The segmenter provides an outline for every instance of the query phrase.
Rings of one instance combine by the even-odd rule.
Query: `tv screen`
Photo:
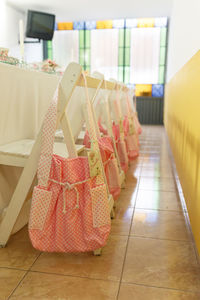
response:
[[[27,24],[26,35],[28,37],[36,38],[44,40],[52,40],[54,31],[55,21],[55,15],[41,12],[28,10]]]

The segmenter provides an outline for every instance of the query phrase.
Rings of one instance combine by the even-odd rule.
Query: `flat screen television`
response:
[[[54,32],[55,20],[55,15],[36,11],[28,10],[27,22],[26,33],[26,37],[36,38],[44,40],[52,40]]]

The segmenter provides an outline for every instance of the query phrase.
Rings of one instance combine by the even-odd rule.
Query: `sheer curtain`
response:
[[[95,71],[97,71],[103,73],[106,79],[113,78],[117,78],[118,72],[118,29],[99,29],[95,30],[91,30],[91,73]]]
[[[158,83],[159,67],[160,43],[160,28],[133,28],[131,31],[131,61],[130,66],[131,70],[130,75],[130,82],[136,84],[154,84]]]
[[[64,70],[68,64],[73,61],[74,62],[79,62],[79,34],[78,30],[64,30],[62,31],[55,31],[52,45],[53,49],[53,58]]]

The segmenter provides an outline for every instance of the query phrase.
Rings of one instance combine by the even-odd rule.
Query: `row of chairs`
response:
[[[16,141],[6,144],[0,146],[0,165],[20,167],[24,169],[22,172],[8,206],[1,212],[0,227],[0,246],[5,247],[11,234],[16,232],[24,226],[28,222],[32,191],[37,182],[36,174],[41,148],[42,126],[36,139],[25,139]],[[85,111],[85,94],[83,90],[85,87],[84,79],[82,75],[82,69],[80,65],[72,62],[67,68],[59,83],[58,90],[57,129],[55,137],[54,149],[54,153],[66,157],[75,157],[87,151],[83,143],[85,135],[85,124],[88,120]],[[102,74],[96,72],[91,76],[86,76],[87,85],[89,97],[91,101],[93,116],[97,137],[100,137],[104,131],[112,138],[114,148],[114,152],[119,170],[120,176],[120,182],[122,189],[125,185],[125,174],[121,165],[115,137],[112,129],[113,122],[120,125],[125,116],[134,117],[136,128],[136,138],[139,130],[139,126],[134,105],[130,100],[132,96],[127,86],[114,80],[106,81]],[[111,217],[114,217],[114,201],[111,193],[109,196],[109,205]],[[120,131],[120,138],[124,140],[124,134]],[[104,175],[105,182],[107,185],[105,174]]]

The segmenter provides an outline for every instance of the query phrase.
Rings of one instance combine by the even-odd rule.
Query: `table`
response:
[[[36,137],[48,106],[52,98],[59,80],[58,76],[36,71],[29,70],[6,64],[0,62],[0,87],[1,91],[0,100],[0,145],[11,142],[16,140],[29,138],[31,139]]]
[[[38,132],[46,111],[56,89],[59,80],[58,76],[31,70],[24,69],[14,66],[2,63],[0,63],[0,87],[1,91],[0,100],[0,145],[2,145],[24,139],[35,139]],[[2,211],[8,204],[23,168],[12,167],[1,165],[0,168],[0,211]]]

